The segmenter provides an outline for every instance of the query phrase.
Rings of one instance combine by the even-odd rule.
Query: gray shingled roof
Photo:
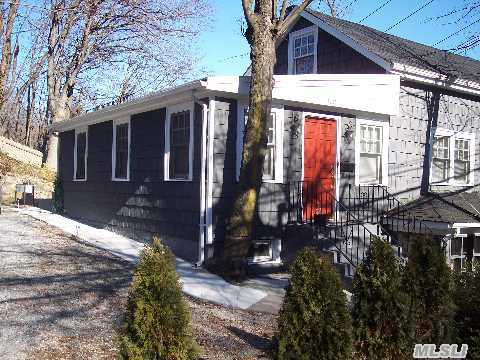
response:
[[[334,27],[339,31],[373,53],[390,63],[400,63],[431,71],[435,71],[445,75],[449,75],[472,81],[480,82],[480,61],[425,45],[385,33],[372,28],[345,20],[335,18],[313,10],[306,11],[320,20]]]
[[[442,193],[423,196],[418,199],[406,204],[397,210],[391,212],[390,217],[394,218],[398,216],[398,211],[407,213],[419,220],[447,223],[451,224],[458,223],[475,223],[480,222],[480,193],[476,192],[467,193],[462,191],[461,193]]]

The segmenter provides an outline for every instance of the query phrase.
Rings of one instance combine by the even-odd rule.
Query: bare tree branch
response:
[[[301,4],[299,6],[295,7],[293,11],[280,23],[277,34],[277,38],[283,38],[288,31],[288,30],[292,24],[293,25],[295,21],[299,18],[300,14],[314,1],[312,0],[303,0]]]
[[[288,0],[283,0],[282,6],[280,14],[279,20],[282,21],[284,20],[286,16],[286,12],[288,5]]]
[[[247,21],[247,23],[249,26],[253,26],[254,22],[254,17],[252,9],[252,0],[242,0],[242,4],[244,15]]]

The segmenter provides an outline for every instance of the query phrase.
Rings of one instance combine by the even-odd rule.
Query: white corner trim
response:
[[[131,158],[130,160],[131,150],[131,121],[130,116],[126,118],[116,119],[112,121],[113,123],[112,129],[113,133],[112,140],[112,178],[111,176],[112,181],[122,181],[126,182],[130,181],[130,164]],[[115,178],[116,166],[116,126],[123,124],[128,124],[128,145],[127,168],[127,178]]]
[[[385,121],[360,118],[356,118],[355,123],[355,185],[379,185],[388,186],[388,161],[389,127],[389,121],[383,120]],[[361,125],[380,126],[382,127],[382,171],[382,182],[377,184],[364,184],[360,183],[360,129]]]
[[[198,263],[196,263],[200,265],[204,263],[205,257],[205,250],[206,226],[207,228],[206,219],[206,171],[207,149],[207,137],[208,115],[208,105],[204,103],[201,103],[202,108],[201,129],[202,129],[201,136],[201,155],[200,178],[200,213],[199,219],[200,223],[199,234]]]
[[[214,142],[215,120],[215,109],[216,103],[213,97],[209,99],[209,105],[207,131],[207,175],[206,198],[206,223],[207,229],[206,233],[207,235],[205,240],[207,244],[213,244],[213,195],[214,153]]]
[[[312,33],[314,37],[314,62],[313,66],[314,70],[314,74],[318,72],[318,26],[313,25],[308,27],[289,33],[288,48],[288,74],[291,75],[295,74],[294,60],[293,56],[294,50],[294,40],[299,37],[307,35]]]
[[[468,132],[459,132],[454,130],[436,127],[437,128],[432,128],[429,145],[430,149],[429,158],[430,169],[429,174],[429,184],[435,186],[449,186],[468,187],[474,185],[475,161],[475,134]],[[449,161],[448,180],[445,182],[432,182],[433,152],[433,144],[435,136],[440,136],[449,137]],[[460,183],[455,181],[454,176],[454,154],[455,150],[454,143],[455,139],[465,139],[470,141],[469,156],[470,154],[470,172],[468,175],[468,183]]]
[[[283,145],[284,125],[284,109],[283,105],[278,105],[272,104],[271,112],[275,114],[275,167],[274,171],[275,175],[275,179],[263,179],[262,182],[267,183],[283,183],[284,176],[283,175],[283,151],[284,143]],[[248,107],[248,103],[245,101],[237,101],[237,120],[236,143],[236,150],[235,154],[236,162],[236,180],[239,180],[242,157],[245,125],[245,119],[244,112]]]
[[[194,133],[194,101],[186,103],[178,104],[167,107],[166,111],[165,128],[165,140],[164,163],[164,181],[193,181],[193,167]],[[169,165],[170,161],[170,131],[171,115],[183,111],[189,111],[189,171],[187,179],[180,179],[170,178],[170,169]]]
[[[83,182],[87,181],[87,177],[88,151],[88,126],[87,126],[79,128],[75,128],[74,154],[74,166],[73,181]],[[85,132],[86,136],[86,143],[84,159],[85,172],[85,178],[83,179],[76,179],[78,162],[77,157],[77,135]]]
[[[304,181],[304,172],[305,150],[305,117],[311,117],[330,120],[334,120],[336,123],[336,156],[334,187],[335,185],[335,195],[336,199],[340,199],[340,167],[341,145],[341,126],[342,128],[341,116],[335,115],[328,115],[320,113],[310,112],[302,112],[302,118],[301,125],[302,129],[301,142],[301,180]],[[333,205],[336,207],[336,204]]]
[[[322,21],[307,11],[302,12],[301,16],[317,26],[324,31],[328,33],[344,43],[358,52],[384,69],[388,72],[391,70],[392,66],[389,62],[359,44],[354,40],[348,36],[339,31],[334,27]]]

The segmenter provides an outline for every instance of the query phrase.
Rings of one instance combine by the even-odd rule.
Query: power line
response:
[[[464,30],[479,22],[480,22],[480,18],[476,20],[468,25],[453,33],[444,38],[432,45],[434,47],[443,42],[458,34]]]
[[[383,31],[386,32],[387,32],[400,24],[423,9],[427,6],[431,4],[434,0],[430,0],[414,11],[396,23],[385,30]]]
[[[218,62],[225,62],[230,60],[234,60],[238,58],[242,58],[250,55],[250,52],[245,52],[247,53],[244,53],[228,57],[218,60]]]
[[[384,7],[393,0],[387,0],[381,5],[366,16],[363,18],[358,22],[359,24],[361,23],[368,18],[376,13]]]

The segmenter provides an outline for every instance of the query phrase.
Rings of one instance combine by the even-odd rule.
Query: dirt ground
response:
[[[133,270],[133,266],[103,250],[98,249],[69,236],[54,228],[8,209],[4,209],[0,219],[0,359],[115,359],[117,352],[116,335],[121,322]],[[203,359],[265,359],[264,351],[269,348],[276,322],[276,316],[257,312],[234,310],[192,299],[187,299],[192,312],[193,331],[197,341],[203,349]]]

